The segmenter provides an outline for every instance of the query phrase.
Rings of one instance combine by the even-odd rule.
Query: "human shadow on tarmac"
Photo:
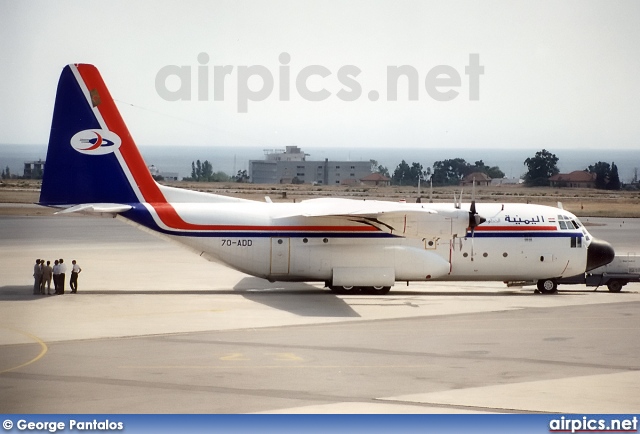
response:
[[[9,285],[7,286],[0,287],[0,301],[25,301],[38,300],[49,297],[49,295],[33,294],[33,285],[18,286],[16,285]]]

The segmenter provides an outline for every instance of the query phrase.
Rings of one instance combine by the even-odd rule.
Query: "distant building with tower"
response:
[[[45,162],[41,160],[36,161],[32,161],[24,162],[24,172],[23,177],[26,179],[41,179],[43,175],[45,166]]]
[[[359,185],[361,179],[371,174],[371,161],[330,161],[326,159],[322,161],[307,161],[305,153],[297,146],[287,146],[285,150],[265,150],[265,160],[249,160],[249,171],[250,181],[257,184],[299,184],[334,185]]]

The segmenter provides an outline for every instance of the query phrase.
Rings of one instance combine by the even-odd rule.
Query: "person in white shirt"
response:
[[[53,270],[50,264],[50,260],[45,263],[47,264],[42,267],[43,274],[42,279],[42,288],[43,294],[45,290],[45,286],[47,287],[46,292],[49,295],[51,295],[51,290],[52,270]]]
[[[56,260],[54,261],[53,272],[54,293],[55,295],[59,294],[59,288],[58,290],[59,284],[59,272],[60,274],[59,267],[59,262],[60,261]]]
[[[33,275],[34,279],[34,284],[33,291],[34,295],[36,294],[40,294],[41,290],[42,276],[42,269],[40,261],[40,259],[36,259],[34,267],[34,271]]]
[[[72,260],[72,271],[70,280],[69,285],[70,283],[71,293],[77,293],[77,283],[78,275],[82,270],[76,262],[76,260]]]
[[[66,292],[64,288],[65,282],[66,264],[64,264],[64,260],[63,259],[59,259],[59,294],[62,295]]]

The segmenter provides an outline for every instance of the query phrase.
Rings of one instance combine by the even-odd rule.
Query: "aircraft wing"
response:
[[[373,200],[360,200],[336,198],[319,198],[307,200],[297,204],[291,204],[274,213],[271,218],[275,220],[289,218],[317,218],[326,217],[363,223],[392,234],[408,237],[416,237],[420,238],[440,236],[451,232],[451,217],[446,213],[442,214],[432,208],[427,204],[409,204],[401,202],[393,202]],[[61,214],[75,213],[107,215],[112,217],[132,209],[131,205],[114,203],[87,203],[70,207],[56,213]],[[458,232],[466,231],[466,223]]]
[[[336,198],[321,198],[306,200],[300,203],[299,206],[282,214],[277,215],[276,218],[280,218],[300,216],[307,217],[351,217],[374,218],[380,218],[385,215],[396,214],[434,214],[438,212],[426,206],[422,206],[418,204],[409,206],[405,203],[371,200],[360,200]]]
[[[277,214],[274,218],[305,217],[330,217],[360,222],[394,234],[405,236],[422,236],[423,232],[418,230],[418,221],[423,221],[438,212],[425,205],[372,200],[359,200],[335,198],[320,198],[306,200],[282,213]]]

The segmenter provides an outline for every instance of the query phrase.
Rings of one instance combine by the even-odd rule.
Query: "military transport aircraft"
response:
[[[526,204],[504,204],[416,203],[328,198],[306,200],[299,203],[277,203],[248,200],[163,186],[154,181],[97,69],[90,64],[71,64],[64,68],[59,81],[39,205],[63,208],[59,213],[83,212],[113,215],[182,243],[209,260],[218,261],[245,273],[272,281],[322,281],[335,293],[359,292],[385,295],[396,282],[452,280],[476,281],[535,282],[542,293],[556,292],[558,278],[576,275],[610,262],[614,256],[613,248],[606,242],[594,239],[574,215],[559,208]]]

